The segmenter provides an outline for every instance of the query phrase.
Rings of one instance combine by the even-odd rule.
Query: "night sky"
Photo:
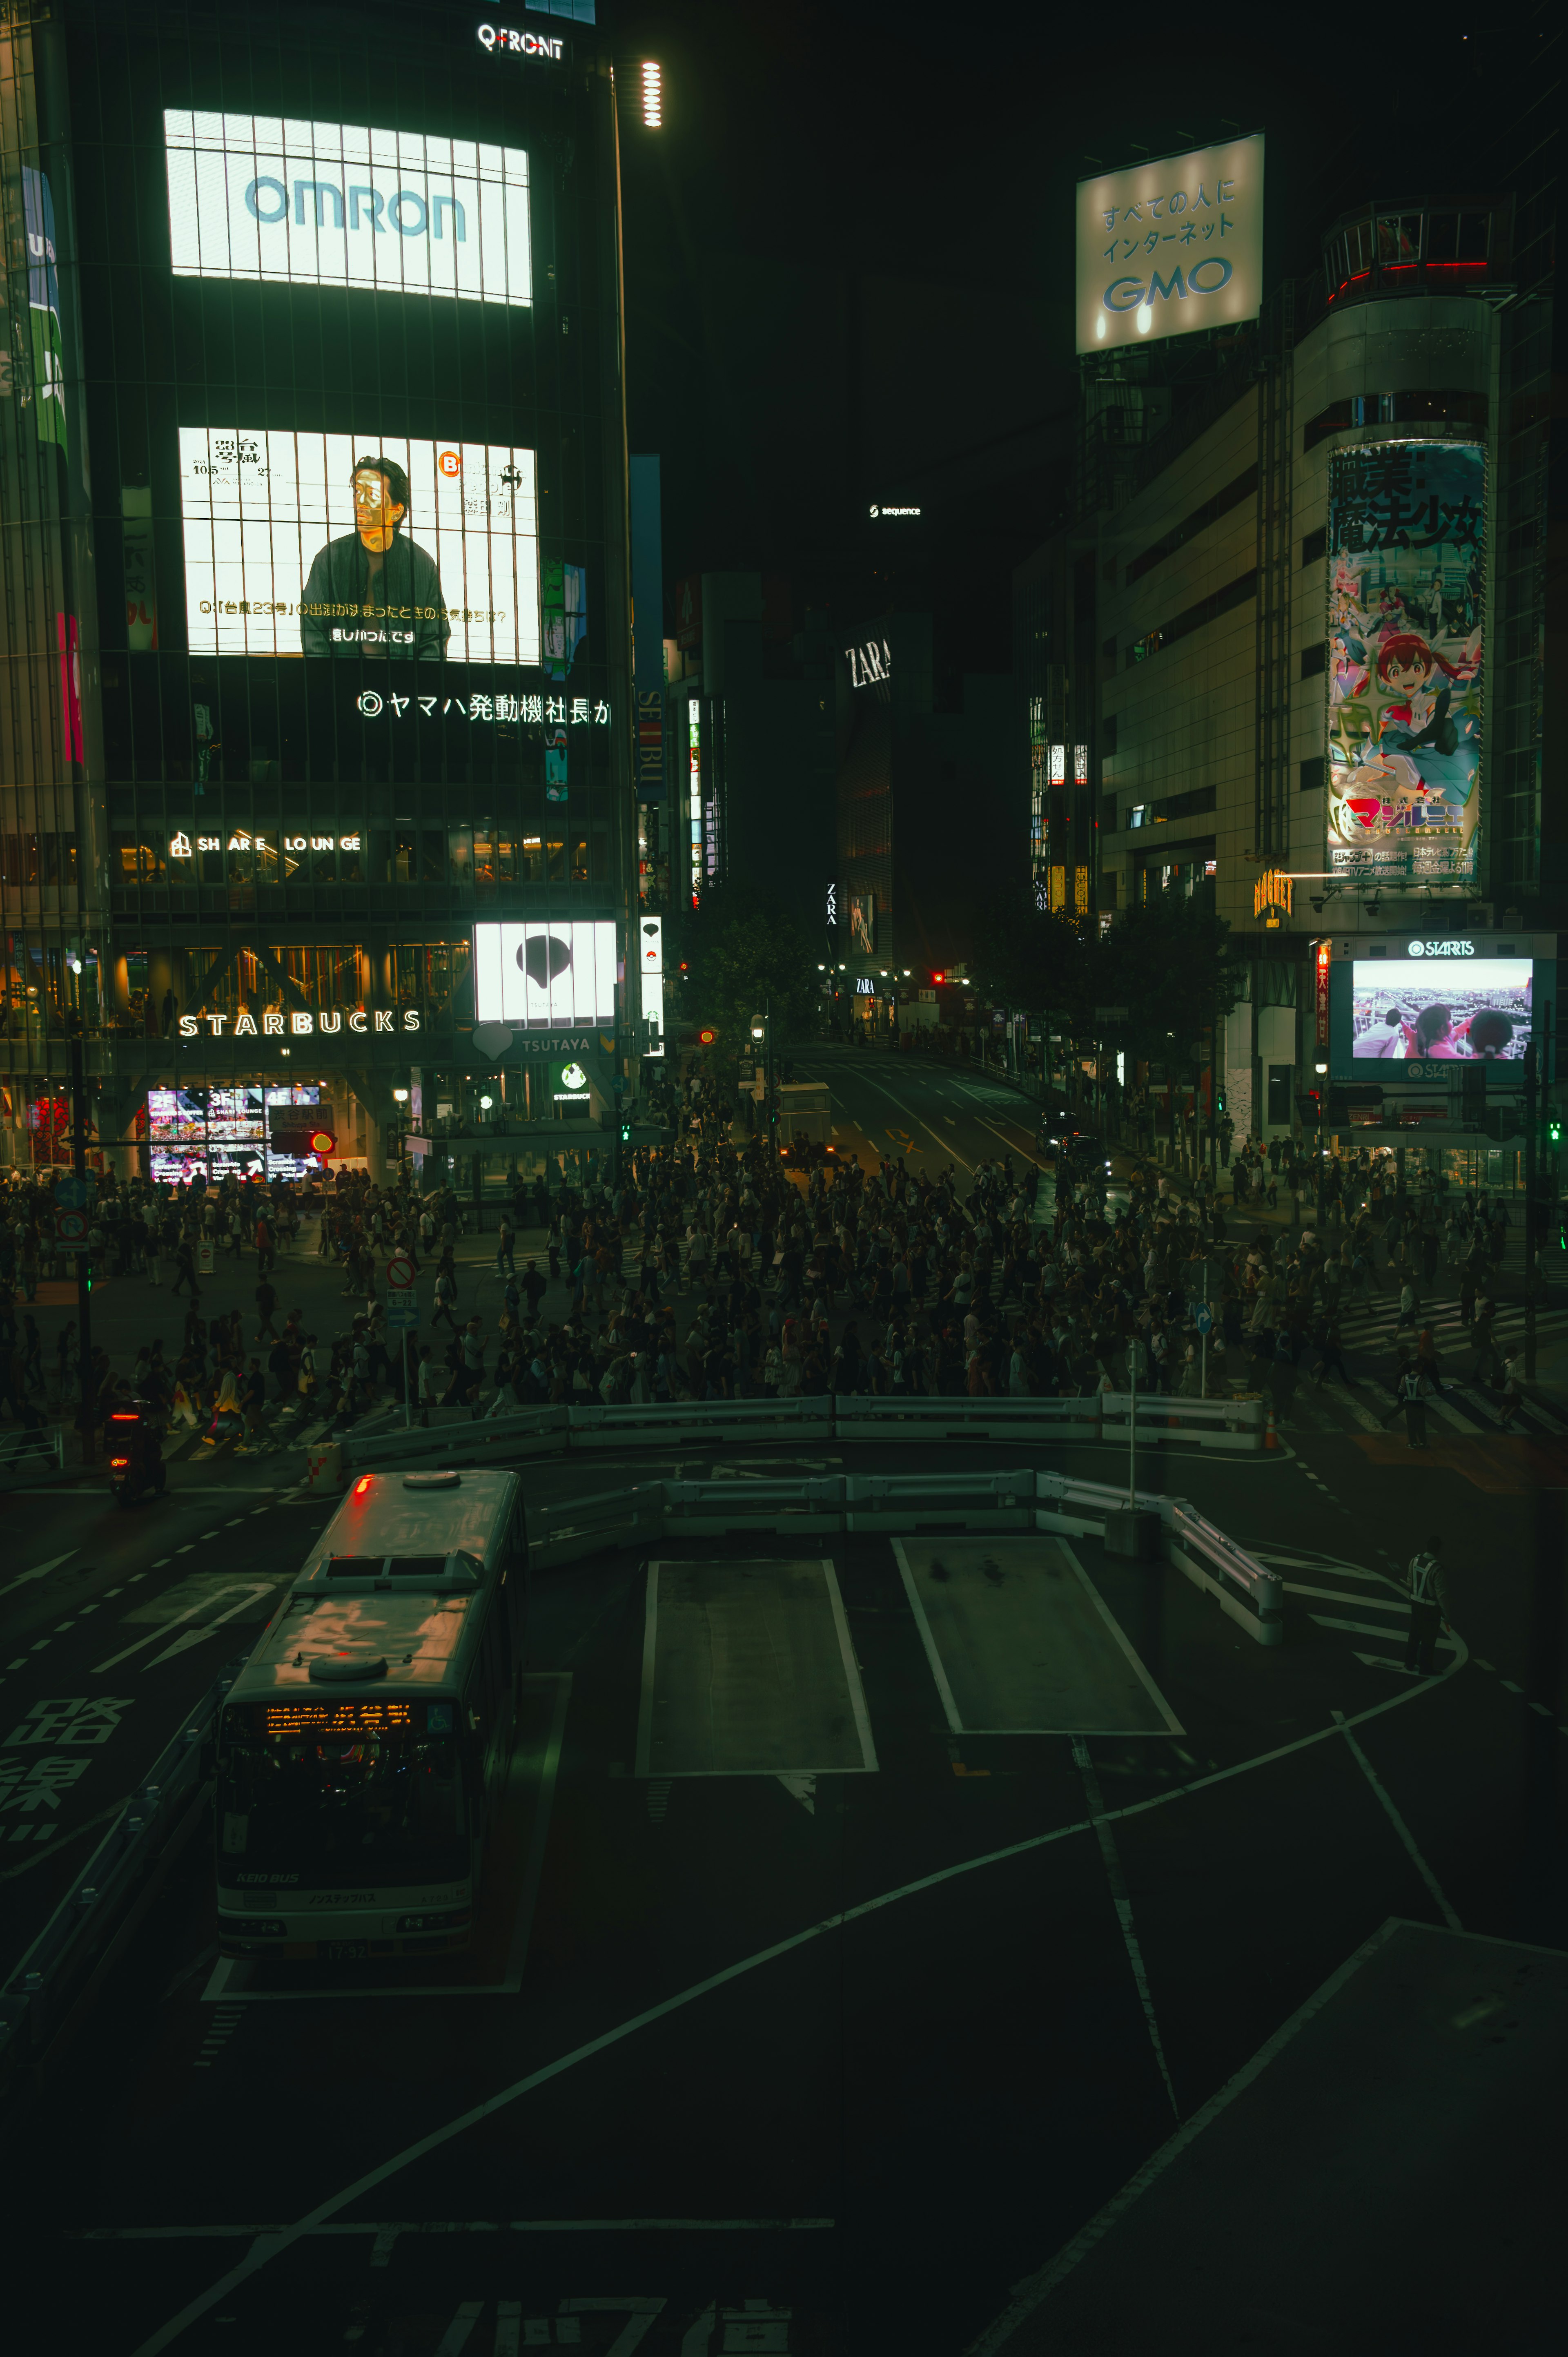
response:
[[[1285,10],[1207,1],[1000,14],[967,8],[760,5],[760,0],[672,0],[662,7],[600,0],[621,70],[631,447],[662,456],[666,578],[724,566],[781,571],[792,579],[795,607],[824,602],[845,620],[900,595],[967,614],[966,667],[1004,670],[1010,659],[1009,569],[1049,531],[1060,511],[1078,381],[1072,334],[1071,186],[1093,171],[1260,129],[1267,133],[1268,282],[1316,268],[1326,222],[1358,202],[1512,186],[1521,166],[1520,105],[1558,26],[1547,9]],[[918,500],[927,515],[900,544],[903,577],[874,578],[895,544],[869,536],[864,512],[870,500]],[[647,54],[664,65],[666,128],[644,133],[628,66]]]

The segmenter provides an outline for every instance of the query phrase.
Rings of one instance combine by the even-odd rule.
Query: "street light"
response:
[[[410,1092],[407,1088],[399,1087],[393,1089],[392,1093],[395,1102],[401,1104],[407,1103]]]

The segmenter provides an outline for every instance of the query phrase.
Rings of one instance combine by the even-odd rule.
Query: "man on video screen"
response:
[[[402,466],[381,454],[360,459],[352,471],[355,531],[327,543],[314,558],[300,605],[302,645],[305,656],[357,657],[378,654],[404,659],[440,660],[451,633],[438,571],[432,556],[400,530],[409,508],[409,483]]]

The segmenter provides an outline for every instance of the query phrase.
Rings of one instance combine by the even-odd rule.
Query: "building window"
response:
[[[1301,760],[1299,767],[1299,790],[1304,792],[1321,791],[1324,783],[1324,759],[1321,755]]]
[[[1102,758],[1114,756],[1118,749],[1118,717],[1112,713],[1102,716],[1101,726],[1101,742]]]
[[[1300,654],[1300,676],[1305,679],[1323,674],[1326,668],[1326,641],[1321,640],[1302,648]]]
[[[1257,574],[1255,568],[1176,615],[1169,621],[1145,632],[1126,649],[1125,664],[1130,669],[1149,660],[1173,643],[1257,597]]]
[[[1124,584],[1129,587],[1207,527],[1253,495],[1257,485],[1257,468],[1255,461],[1245,472],[1194,511],[1173,530],[1129,561],[1125,568]],[[1114,660],[1115,640],[1107,644],[1106,652]]]
[[[1323,558],[1326,553],[1326,527],[1320,527],[1302,539],[1300,565],[1304,568]]]
[[[1144,826],[1146,822],[1146,805],[1135,805],[1129,810],[1128,825],[1131,830]]]

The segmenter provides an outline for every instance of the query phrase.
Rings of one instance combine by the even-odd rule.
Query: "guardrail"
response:
[[[1266,1408],[1262,1397],[1198,1399],[1142,1392],[1135,1395],[1138,1441],[1158,1444],[1175,1437],[1216,1448],[1256,1452],[1263,1448]],[[1133,1395],[1112,1393],[1101,1395],[1102,1437],[1109,1439],[1127,1435]]]
[[[832,1436],[834,1400],[827,1396],[732,1401],[628,1404],[607,1406],[573,1407],[568,1411],[570,1448],[625,1447],[645,1439],[660,1443],[736,1439],[757,1443],[801,1441],[825,1444]]]
[[[836,1475],[798,1481],[674,1480],[646,1484],[527,1509],[530,1570],[534,1572],[618,1548],[674,1537],[711,1539],[754,1532],[815,1537],[875,1533],[1044,1531],[1102,1538],[1108,1517],[1132,1505],[1159,1518],[1164,1554],[1261,1644],[1275,1646],[1283,1639],[1283,1582],[1185,1501],[1145,1491],[1130,1499],[1125,1489],[1020,1466],[1007,1469],[945,1474]]]
[[[158,1871],[172,1858],[199,1817],[202,1791],[207,1779],[206,1745],[221,1704],[243,1664],[243,1656],[230,1663],[198,1704],[92,1853],[48,1921],[0,1989],[0,2088],[8,2084],[18,2070],[40,2061],[94,1975],[106,1969],[155,1894]]]
[[[358,1437],[349,1432],[340,1442],[342,1476],[413,1462],[473,1464],[491,1458],[692,1443],[767,1445],[1004,1443],[1052,1442],[1085,1445],[1126,1437],[1131,1399],[1127,1394],[1108,1394],[1069,1398],[857,1395],[537,1408],[473,1420],[459,1418],[425,1428],[394,1426]],[[1256,1452],[1264,1447],[1265,1406],[1262,1400],[1196,1400],[1139,1393],[1136,1402],[1138,1439],[1151,1445],[1176,1439],[1204,1448]]]
[[[1004,1441],[1039,1439],[1098,1440],[1101,1428],[1100,1401],[1095,1395],[1071,1398],[866,1395],[842,1395],[832,1402],[834,1438],[858,1441],[935,1443],[988,1438]]]
[[[59,1427],[39,1428],[34,1431],[14,1431],[0,1435],[0,1491],[62,1473],[64,1467],[63,1432]]]

